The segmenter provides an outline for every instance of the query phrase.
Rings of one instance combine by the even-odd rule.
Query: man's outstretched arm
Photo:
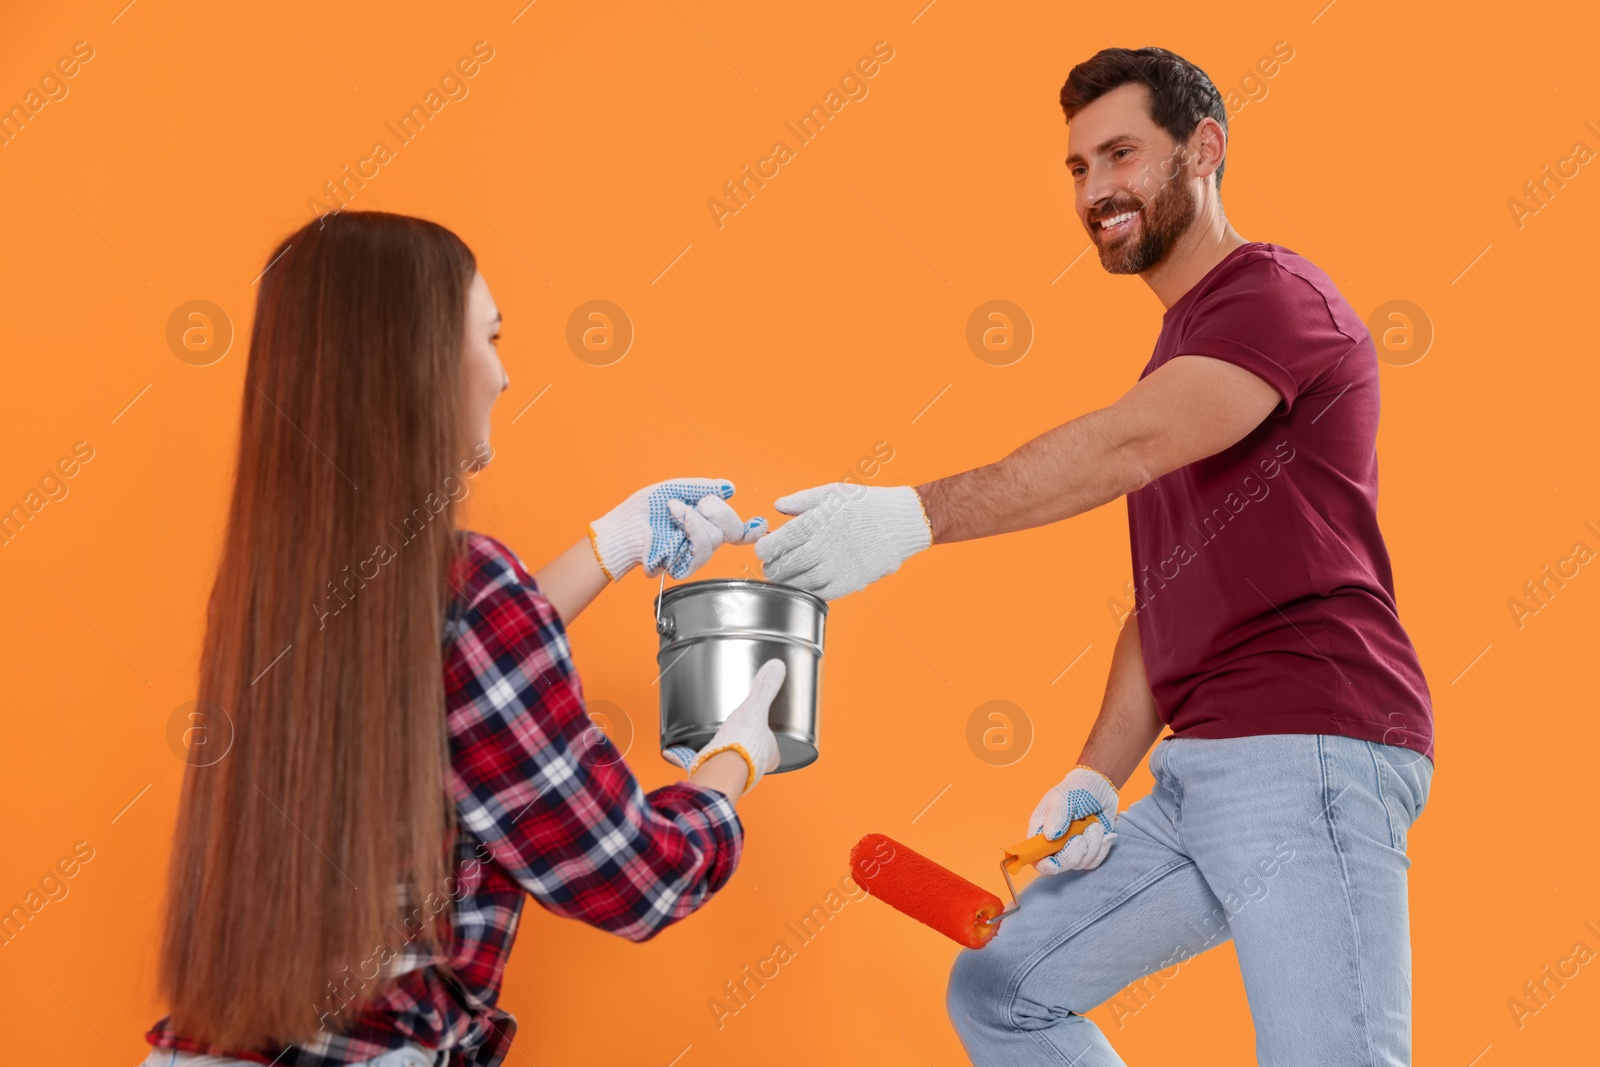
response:
[[[1281,401],[1276,388],[1238,365],[1210,357],[1181,355],[1147,376],[1109,407],[1096,410],[1039,435],[999,461],[919,486],[873,487],[843,482],[820,486],[779,498],[776,509],[796,518],[755,542],[767,579],[796,586],[829,600],[856,591],[898,569],[905,559],[933,544],[975,538],[1051,523],[1100,506],[1168,472],[1221,451],[1250,434]]]
[[[1279,404],[1280,394],[1262,378],[1232,363],[1200,355],[1175,358],[1135,385],[1112,405],[1083,415],[1034,438],[995,463],[917,486],[932,532],[932,543],[953,542],[1045,525],[1092,509],[1140,488],[1165,473],[1222,451],[1248,435]]]

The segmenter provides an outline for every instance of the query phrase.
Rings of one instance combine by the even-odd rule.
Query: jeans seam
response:
[[[1169,874],[1185,866],[1193,866],[1193,860],[1183,856],[1156,869],[1144,878],[1131,883],[1118,895],[1111,898],[1104,907],[1058,936],[1046,942],[1044,946],[1017,968],[1014,976],[1009,982],[1003,1002],[1003,1016],[1007,1025],[1019,1031],[1023,1029],[1017,1025],[1013,1010],[1022,982],[1047,956],[1078,934]]]
[[[1046,1036],[1043,1031],[1037,1030],[1026,1031],[1042,1051],[1049,1055],[1051,1059],[1069,1067],[1076,1067],[1077,1060],[1082,1058],[1082,1052],[1074,1060],[1067,1060],[1061,1052]]]
[[[1358,1011],[1363,1039],[1366,1044],[1368,1063],[1376,1064],[1376,1055],[1372,1043],[1372,1030],[1368,1017],[1366,984],[1361,965],[1360,932],[1353,902],[1350,875],[1345,853],[1335,821],[1336,804],[1343,791],[1329,799],[1331,785],[1325,736],[1317,735],[1317,746],[1325,804],[1324,813],[1327,819],[1329,835],[1339,867],[1340,880],[1351,930],[1355,943],[1352,955],[1358,994]]]

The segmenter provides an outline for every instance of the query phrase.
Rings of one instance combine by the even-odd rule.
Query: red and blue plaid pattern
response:
[[[554,913],[591,924],[634,941],[644,941],[703,906],[730,878],[742,854],[743,828],[727,796],[684,780],[645,794],[626,764],[587,716],[563,623],[519,558],[495,538],[463,531],[464,553],[452,579],[457,593],[445,624],[445,689],[451,766],[450,785],[459,825],[453,881],[454,935],[448,960],[433,959],[397,927],[396,946],[383,956],[385,989],[374,1005],[340,1028],[338,1000],[330,995],[323,1034],[305,1044],[267,1050],[222,1050],[174,1033],[163,1018],[146,1036],[157,1047],[226,1055],[283,1067],[323,1067],[359,1063],[410,1043],[449,1051],[450,1067],[494,1067],[506,1058],[517,1022],[496,1004],[526,893]]]

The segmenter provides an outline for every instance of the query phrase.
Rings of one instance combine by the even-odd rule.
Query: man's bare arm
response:
[[[1247,436],[1281,402],[1277,390],[1255,374],[1227,361],[1201,356],[1178,356],[1139,382],[1112,405],[1081,416],[1036,437],[995,463],[917,486],[932,529],[932,543],[953,542],[1039,526],[1085,512],[1135,490],[1170,471],[1219,452]]]
[[[1136,619],[1129,615],[1117,640],[1102,705],[1077,761],[1104,774],[1120,790],[1160,734],[1163,725],[1147,681]]]

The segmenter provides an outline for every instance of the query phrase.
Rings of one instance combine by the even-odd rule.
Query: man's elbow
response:
[[[1133,492],[1171,472],[1219,453],[1238,441],[1238,437],[1227,440],[1206,439],[1184,432],[1180,426],[1169,429],[1155,429],[1121,443],[1118,448],[1127,459],[1122,468],[1131,486],[1124,492]]]
[[[1123,410],[1114,405],[1109,408],[1091,412],[1080,421],[1087,425],[1089,432],[1079,439],[1098,451],[1091,451],[1090,456],[1104,476],[1103,488],[1109,500],[1137,491],[1166,472],[1159,468],[1160,442],[1158,429],[1141,427]]]
[[[1159,443],[1148,437],[1129,437],[1111,443],[1106,465],[1113,478],[1117,496],[1123,496],[1143,488],[1165,473],[1159,451]]]
[[[1118,496],[1124,496],[1142,489],[1158,478],[1162,472],[1157,472],[1148,461],[1130,456],[1129,468]]]

